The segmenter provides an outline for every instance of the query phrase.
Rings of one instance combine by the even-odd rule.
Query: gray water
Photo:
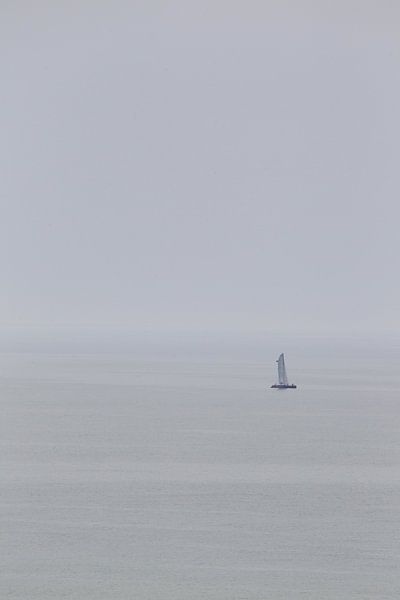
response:
[[[141,358],[140,353],[71,355],[65,354],[17,353],[1,355],[1,460],[0,483],[1,544],[0,598],[24,600],[128,600],[177,600],[398,599],[400,594],[400,372],[400,352],[375,355],[372,348],[355,358],[351,350],[313,349],[311,344],[303,352],[299,345],[287,359],[290,377],[300,388],[283,392],[269,388],[275,377],[273,360],[267,363],[263,357],[189,356],[160,356]]]

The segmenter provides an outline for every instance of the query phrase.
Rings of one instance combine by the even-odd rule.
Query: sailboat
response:
[[[271,386],[271,388],[284,389],[295,389],[298,387],[293,384],[289,384],[286,371],[284,356],[283,352],[276,361],[278,364],[278,383]]]

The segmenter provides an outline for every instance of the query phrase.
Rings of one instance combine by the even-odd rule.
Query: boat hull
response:
[[[297,386],[293,384],[289,385],[281,384],[275,384],[271,386],[271,388],[280,389],[296,389],[297,387]]]

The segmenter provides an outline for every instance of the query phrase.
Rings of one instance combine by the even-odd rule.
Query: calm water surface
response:
[[[18,354],[1,356],[1,460],[0,483],[1,551],[0,598],[20,600],[131,600],[262,600],[399,599],[400,593],[400,384],[399,355],[354,357],[327,352],[323,355],[300,352],[288,359],[289,376],[300,385],[296,391],[269,390],[275,376],[273,363],[241,359],[141,359],[136,356]]]

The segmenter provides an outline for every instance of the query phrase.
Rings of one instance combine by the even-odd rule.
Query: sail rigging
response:
[[[291,388],[294,389],[297,387],[295,384],[289,384],[286,369],[284,355],[285,354],[281,353],[277,360],[278,368],[278,383],[271,386],[272,388],[285,389]]]

